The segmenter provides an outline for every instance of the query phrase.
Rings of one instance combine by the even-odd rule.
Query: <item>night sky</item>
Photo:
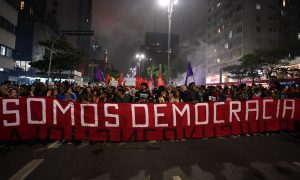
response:
[[[115,68],[121,71],[125,71],[135,61],[134,57],[140,46],[144,44],[145,32],[154,32],[152,31],[167,33],[168,28],[166,8],[160,7],[157,0],[93,0],[93,28],[96,38],[99,38],[103,42],[104,48],[109,48],[109,61]],[[180,0],[178,5],[176,5],[172,20],[172,32],[180,35],[180,43],[188,46],[189,42],[197,37],[196,34],[202,34],[207,22],[207,0]]]

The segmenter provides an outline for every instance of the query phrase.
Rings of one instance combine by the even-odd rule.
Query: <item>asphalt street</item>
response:
[[[218,138],[178,141],[152,142],[118,143],[99,143],[91,144],[87,142],[79,143],[60,142],[58,141],[43,143],[32,142],[7,146],[1,145],[0,164],[0,179],[35,179],[39,180],[56,179],[98,179],[109,180],[120,179],[139,180],[143,179],[154,180],[178,180],[185,179],[189,180],[200,179],[247,179],[251,180],[258,179],[300,179],[300,136],[296,134],[286,134],[281,133],[268,136],[264,135]]]

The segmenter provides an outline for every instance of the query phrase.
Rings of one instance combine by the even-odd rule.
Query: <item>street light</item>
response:
[[[145,59],[145,55],[141,53],[142,54],[139,53],[137,54],[136,55],[136,59],[138,59],[139,63],[138,61],[139,65],[139,77],[141,74],[141,68],[142,60]]]
[[[145,57],[145,55],[143,54],[136,54],[136,59],[138,59],[140,61],[144,59]]]
[[[159,4],[164,7],[168,6],[167,7],[168,9],[167,8],[168,16],[168,67],[167,65],[168,73],[168,79],[167,81],[169,85],[170,83],[170,61],[171,49],[170,44],[171,46],[171,31],[172,15],[174,10],[173,6],[177,4],[178,2],[178,0],[159,0]]]

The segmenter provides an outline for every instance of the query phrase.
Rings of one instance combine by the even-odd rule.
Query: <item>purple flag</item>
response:
[[[189,62],[186,76],[185,85],[187,85],[188,79],[191,75],[192,76],[194,80],[195,83],[195,81],[192,69],[190,62]]]
[[[99,65],[98,67],[97,65],[95,75],[95,80],[98,81],[105,82],[105,79],[101,69]]]

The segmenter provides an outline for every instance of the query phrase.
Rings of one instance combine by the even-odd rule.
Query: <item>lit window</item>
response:
[[[217,49],[214,49],[214,52],[217,53]]]
[[[230,40],[233,36],[233,35],[232,31],[230,31],[228,37]]]
[[[30,8],[30,14],[32,17],[33,13],[33,8]]]
[[[6,50],[6,56],[10,58],[12,58],[12,49],[8,48]]]
[[[221,29],[219,27],[218,29],[218,33],[221,33]]]
[[[24,10],[25,6],[25,2],[23,1],[21,1],[20,4],[20,10]]]
[[[256,10],[261,10],[261,5],[260,4],[256,4]]]
[[[283,0],[283,7],[287,6],[286,5],[286,0]]]
[[[300,33],[298,33],[298,40],[300,40]]]
[[[4,56],[6,55],[6,48],[3,46],[1,46],[1,50],[0,54]]]
[[[224,46],[226,50],[227,49],[228,51],[229,45],[227,42]]]
[[[217,7],[220,7],[221,3],[219,2],[217,5]]]

